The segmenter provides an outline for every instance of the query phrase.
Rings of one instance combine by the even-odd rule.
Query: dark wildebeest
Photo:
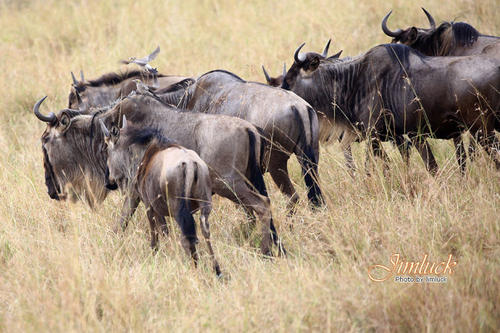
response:
[[[251,123],[235,117],[184,112],[169,106],[149,95],[134,94],[125,98],[110,110],[89,114],[83,114],[78,111],[66,109],[60,111],[57,116],[53,113],[46,116],[38,111],[45,97],[34,105],[34,112],[37,117],[48,124],[42,136],[42,145],[48,191],[53,199],[64,199],[67,185],[71,185],[79,193],[83,193],[93,201],[103,201],[106,195],[106,163],[107,155],[102,131],[96,129],[96,121],[101,118],[107,127],[118,124],[122,114],[137,126],[148,127],[155,126],[166,136],[199,154],[209,167],[214,192],[241,205],[258,216],[262,223],[263,237],[261,247],[263,254],[270,254],[270,228],[276,244],[278,240],[271,215],[270,203],[260,167],[262,144],[259,132]],[[127,196],[121,215],[121,225],[125,229],[129,219],[139,204],[138,199]]]
[[[404,30],[400,29],[392,31],[387,27],[387,21],[392,11],[387,14],[382,21],[382,29],[385,34],[393,38],[392,43],[398,42],[409,46],[428,56],[464,56],[481,54],[482,53],[497,57],[500,57],[500,38],[495,36],[484,35],[478,32],[475,28],[468,24],[463,22],[443,22],[437,27],[433,18],[423,7],[422,9],[430,22],[430,28],[423,28],[411,27]]]
[[[437,28],[434,18],[423,8],[422,8],[430,24],[430,28],[423,28],[411,27],[403,30],[399,29],[392,31],[387,27],[387,21],[392,11],[387,14],[383,19],[381,24],[383,32],[391,38],[393,43],[401,43],[409,46],[428,56],[462,56],[477,55],[492,56],[500,59],[500,38],[495,36],[484,35],[478,32],[475,28],[468,24],[463,22],[443,22]],[[466,157],[463,145],[462,138],[458,137],[454,141],[456,148],[457,159],[462,171],[465,172],[466,164]],[[469,146],[471,157],[474,156],[474,140]],[[476,138],[478,141],[482,138]]]
[[[198,259],[196,248],[197,239],[195,222],[192,213],[199,210],[202,233],[206,242],[215,272],[220,276],[220,269],[211,245],[208,218],[211,211],[211,202],[212,192],[210,176],[208,167],[202,159],[193,151],[180,146],[163,136],[157,129],[137,127],[132,124],[127,126],[127,122],[124,115],[121,130],[114,126],[109,132],[101,118],[100,121],[108,151],[107,166],[109,171],[108,184],[118,184],[122,189],[131,191],[131,195],[140,199],[146,207],[151,233],[151,247],[156,251],[158,247],[158,236],[157,227],[158,221],[162,221],[164,216],[170,216],[174,218],[180,227],[183,236],[181,242],[187,254],[191,256],[196,266]]]
[[[301,166],[307,188],[309,201],[314,205],[319,206],[324,202],[319,185],[318,172],[319,149],[318,136],[318,123],[316,113],[308,103],[293,93],[255,82],[247,82],[232,73],[221,70],[216,70],[204,74],[195,80],[188,80],[175,85],[178,89],[167,88],[165,92],[157,91],[157,95],[166,102],[191,111],[213,114],[228,115],[243,118],[261,129],[268,143],[263,167],[270,172],[272,178],[281,191],[290,198],[289,208],[291,212],[298,200],[298,196],[288,174],[287,162],[291,154],[295,154]]]
[[[126,96],[136,89],[136,85],[132,80],[139,79],[147,84],[153,84],[154,76],[146,70],[135,70],[122,73],[109,72],[94,80],[85,80],[82,76],[79,82],[72,73],[72,87],[68,99],[68,108],[77,110],[80,109],[86,109],[90,107],[97,107],[106,106],[121,98]],[[171,75],[156,74],[158,89],[162,89],[185,79],[186,77]]]
[[[500,96],[498,92],[500,85],[500,60],[488,57],[427,57],[405,45],[397,44],[388,44],[375,47],[366,53],[356,57],[337,60],[328,60],[318,53],[299,54],[302,44],[296,51],[294,56],[295,62],[288,71],[283,82],[284,88],[290,89],[309,102],[317,110],[326,114],[327,118],[343,125],[349,137],[355,138],[357,129],[364,137],[395,141],[401,149],[402,136],[407,134],[418,149],[428,169],[435,173],[437,165],[425,138],[431,135],[437,138],[452,139],[460,135],[466,127],[473,133],[482,130],[486,135],[481,144],[492,153],[489,143],[494,137],[495,116],[500,108]],[[407,158],[406,152],[402,155]]]

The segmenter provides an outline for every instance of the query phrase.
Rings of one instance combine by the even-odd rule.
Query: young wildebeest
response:
[[[392,31],[387,27],[387,21],[392,11],[385,16],[381,24],[383,32],[388,36],[393,38],[392,42],[395,43],[399,42],[415,49],[428,56],[464,56],[482,54],[500,57],[500,37],[484,35],[478,32],[475,28],[468,24],[463,22],[443,22],[437,28],[433,18],[423,7],[422,9],[430,22],[430,28],[423,28],[411,27],[404,30],[400,29]]]
[[[489,56],[500,58],[500,38],[495,36],[491,36],[480,34],[475,28],[468,24],[463,22],[444,22],[437,27],[433,18],[423,7],[422,9],[430,22],[430,28],[421,28],[411,27],[404,30],[400,29],[392,31],[387,27],[387,21],[392,11],[387,14],[382,21],[382,29],[387,36],[393,37],[392,42],[395,43],[399,42],[409,46],[428,56],[457,56],[480,55]],[[461,167],[461,171],[465,173],[466,163],[466,156],[461,136],[453,140],[456,147],[456,153],[458,162]],[[469,147],[470,157],[474,158],[474,151],[475,141],[471,141]],[[477,137],[476,140],[481,141],[482,137]],[[500,115],[497,115],[497,122],[499,122]]]
[[[229,115],[245,119],[262,130],[268,143],[263,167],[269,171],[273,180],[282,192],[290,198],[289,209],[293,212],[293,208],[298,200],[298,196],[289,177],[287,163],[291,154],[295,154],[301,166],[308,192],[309,201],[314,205],[318,206],[322,204],[324,200],[320,189],[318,177],[319,144],[318,137],[318,122],[316,113],[306,101],[292,93],[256,82],[246,82],[234,74],[223,70],[216,70],[204,74],[195,80],[188,79],[173,86],[165,91],[159,90],[155,92],[163,101],[191,111],[203,113]]]
[[[209,171],[208,167],[194,151],[183,148],[163,136],[160,131],[153,128],[143,128],[128,124],[124,115],[122,127],[119,131],[115,126],[109,132],[103,121],[99,119],[108,149],[107,167],[109,171],[108,183],[117,185],[124,190],[130,190],[129,195],[142,201],[146,208],[151,231],[151,247],[156,251],[158,243],[157,221],[163,221],[164,216],[174,217],[182,232],[182,246],[193,259],[197,266],[198,255],[196,251],[197,240],[195,223],[192,213],[199,210],[202,230],[216,274],[220,276],[220,269],[211,245],[208,219],[211,209],[212,190]]]
[[[136,89],[136,85],[133,79],[139,79],[147,84],[153,84],[154,75],[145,70],[135,70],[122,73],[109,72],[94,80],[84,80],[83,73],[80,81],[76,80],[75,76],[71,72],[73,81],[71,90],[68,99],[68,108],[77,110],[80,109],[86,109],[90,107],[97,107],[109,105],[118,99],[126,96]],[[161,74],[156,74],[158,89],[162,89],[183,80],[187,77],[165,75]]]
[[[491,148],[491,141],[494,137],[495,115],[500,111],[500,96],[497,91],[500,86],[500,60],[489,57],[427,57],[405,45],[397,44],[388,44],[374,47],[366,53],[353,58],[347,58],[339,60],[328,60],[316,53],[299,54],[302,44],[295,52],[294,63],[287,73],[282,86],[293,91],[310,103],[319,112],[325,113],[328,118],[343,125],[349,137],[356,138],[355,129],[366,137],[376,137],[381,141],[392,140],[400,143],[404,134],[408,135],[420,153],[428,169],[435,173],[438,166],[425,139],[429,136],[445,139],[453,139],[461,135],[464,129],[470,129],[471,133],[483,131],[485,139],[480,142],[491,154],[495,153]]]
[[[258,130],[249,122],[233,117],[185,112],[166,105],[149,95],[135,94],[124,99],[110,110],[89,114],[67,109],[60,111],[57,116],[51,112],[47,117],[38,111],[45,97],[34,105],[34,113],[42,121],[47,122],[47,127],[42,137],[47,188],[53,199],[65,199],[66,187],[71,184],[78,193],[83,193],[98,202],[104,200],[107,193],[104,185],[106,181],[106,160],[107,156],[102,131],[96,129],[97,119],[102,119],[107,127],[118,124],[122,114],[137,126],[146,127],[155,126],[165,135],[188,149],[194,150],[209,166],[213,192],[240,204],[247,209],[255,213],[262,223],[262,237],[261,249],[264,254],[270,254],[270,228],[276,244],[278,240],[272,219],[270,203],[260,167],[262,143]],[[125,229],[139,202],[129,196],[125,201],[121,216],[121,225]]]

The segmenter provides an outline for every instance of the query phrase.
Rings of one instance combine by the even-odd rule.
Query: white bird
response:
[[[150,62],[155,59],[160,51],[160,47],[158,46],[152,53],[145,57],[141,58],[137,58],[133,57],[129,58],[129,60],[121,60],[120,62],[124,64],[127,64],[134,63],[145,68],[148,72],[155,74],[158,72],[157,69],[149,65],[149,61]]]

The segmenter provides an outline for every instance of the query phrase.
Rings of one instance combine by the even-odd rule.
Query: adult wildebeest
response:
[[[211,203],[212,191],[209,170],[204,161],[193,151],[180,146],[165,137],[155,128],[144,128],[131,125],[127,125],[126,117],[123,116],[122,128],[113,127],[109,132],[101,118],[100,121],[108,151],[107,165],[108,171],[108,184],[118,184],[123,190],[130,191],[129,195],[142,201],[146,207],[151,233],[151,247],[156,251],[158,247],[158,236],[157,227],[158,221],[162,221],[164,216],[171,216],[176,220],[183,234],[181,243],[196,265],[198,260],[196,248],[197,239],[195,222],[192,213],[199,210],[202,230],[216,274],[220,276],[220,269],[211,245],[208,219],[211,209]]]
[[[293,93],[255,82],[245,81],[234,74],[223,70],[214,70],[202,75],[195,80],[188,80],[175,85],[177,89],[169,88],[165,91],[157,90],[157,95],[166,102],[191,111],[213,114],[229,115],[245,119],[262,130],[263,134],[268,142],[265,157],[264,166],[270,173],[272,178],[282,192],[290,198],[290,203],[289,207],[293,208],[298,200],[298,196],[288,174],[287,162],[291,154],[295,154],[301,166],[308,191],[308,198],[312,204],[318,206],[323,203],[323,199],[319,184],[318,175],[319,146],[318,139],[318,123],[316,113],[308,103]]]
[[[463,22],[443,22],[437,27],[434,19],[423,7],[422,9],[429,20],[430,28],[423,28],[411,27],[404,30],[400,29],[392,31],[387,27],[387,21],[392,11],[391,11],[383,18],[381,26],[384,33],[393,38],[392,43],[400,42],[415,49],[428,56],[464,56],[480,54],[482,53],[497,57],[500,57],[500,37],[484,35],[478,32],[475,28],[468,24]]]
[[[392,32],[387,26],[387,21],[392,11],[389,12],[383,19],[381,24],[383,32],[390,37],[393,37],[392,43],[399,42],[409,46],[428,56],[464,56],[475,55],[492,56],[500,59],[500,37],[484,35],[478,32],[475,28],[468,24],[463,22],[443,22],[437,28],[434,18],[423,8],[422,8],[430,24],[430,28],[422,28],[412,27],[405,29],[398,29]],[[462,172],[465,172],[466,164],[466,158],[462,137],[454,138],[458,163],[461,167]],[[474,141],[471,141],[469,148],[472,158],[474,149]],[[475,139],[482,140],[480,137]]]
[[[153,84],[155,75],[157,76],[157,81],[158,89],[162,89],[185,79],[186,77],[171,75],[156,74],[152,74],[144,70],[135,70],[121,73],[109,72],[94,80],[85,80],[83,76],[79,82],[71,72],[73,81],[71,90],[68,99],[68,108],[73,109],[86,109],[90,107],[97,107],[106,106],[121,98],[126,96],[136,89],[136,85],[132,80],[139,79],[147,84]]]
[[[387,44],[374,47],[366,53],[356,57],[337,60],[328,60],[318,53],[300,54],[301,45],[296,51],[294,56],[295,62],[288,71],[283,82],[283,87],[293,91],[306,100],[317,110],[344,127],[348,137],[356,138],[356,130],[366,137],[376,137],[383,140],[395,140],[399,145],[405,133],[410,137],[430,170],[436,172],[437,165],[425,138],[431,135],[437,138],[452,139],[460,135],[465,128],[469,128],[472,132],[483,131],[485,136],[481,143],[491,153],[490,142],[494,137],[495,116],[500,108],[500,96],[498,92],[500,85],[500,60],[488,57],[427,57],[405,45],[397,44]]]
[[[42,145],[48,190],[53,199],[65,199],[66,185],[72,185],[80,193],[84,192],[91,201],[103,201],[107,192],[104,185],[106,181],[106,152],[102,131],[96,129],[96,122],[101,118],[107,127],[118,123],[122,115],[138,126],[146,127],[155,126],[165,135],[187,148],[195,151],[209,165],[213,191],[218,194],[244,206],[247,210],[255,212],[261,221],[263,237],[261,247],[263,254],[269,254],[270,228],[276,244],[278,241],[272,219],[269,200],[260,167],[262,145],[260,135],[256,128],[248,122],[235,117],[218,116],[180,111],[161,102],[150,95],[135,94],[125,98],[110,110],[87,114],[67,109],[60,111],[57,116],[53,112],[47,116],[40,113],[39,108],[45,97],[34,105],[34,113],[42,121],[47,122],[47,127],[42,136]],[[129,196],[126,200],[121,215],[121,225],[125,229],[139,202]]]

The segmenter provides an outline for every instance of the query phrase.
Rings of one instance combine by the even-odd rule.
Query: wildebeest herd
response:
[[[193,212],[199,211],[202,232],[206,240],[215,271],[219,275],[220,269],[211,247],[208,219],[213,193],[239,204],[251,219],[258,217],[262,226],[261,251],[271,256],[271,245],[277,245],[279,255],[287,254],[275,228],[263,173],[268,172],[280,191],[289,198],[288,213],[293,214],[299,197],[290,179],[287,163],[291,155],[295,155],[301,167],[311,207],[325,205],[318,169],[320,142],[340,141],[349,170],[355,169],[351,151],[352,142],[366,140],[374,155],[386,158],[381,142],[389,141],[397,146],[404,160],[408,162],[411,145],[418,150],[428,170],[435,175],[438,166],[428,143],[427,138],[451,139],[455,142],[458,164],[465,171],[466,157],[462,136],[467,130],[474,138],[469,146],[471,159],[478,147],[484,148],[499,169],[500,161],[496,131],[500,131],[500,38],[481,34],[469,24],[461,22],[445,22],[437,27],[431,15],[424,9],[430,28],[388,29],[387,24],[390,13],[382,19],[382,32],[393,38],[392,43],[376,46],[361,55],[341,58],[341,52],[329,57],[330,40],[322,53],[301,53],[304,43],[294,53],[292,66],[277,77],[271,77],[263,67],[267,84],[246,81],[226,70],[214,70],[194,78],[160,73],[148,64],[159,54],[159,48],[143,59],[132,58],[123,62],[138,64],[142,69],[120,73],[107,73],[94,80],[86,80],[82,72],[79,80],[72,74],[72,84],[66,109],[44,115],[39,110],[46,96],[34,104],[34,114],[48,126],[41,137],[46,184],[49,196],[56,200],[81,197],[92,206],[104,200],[109,191],[119,188],[125,196],[119,222],[123,231],[141,201],[145,204],[151,230],[151,247],[157,249],[158,227],[166,234],[168,230],[165,216],[173,216],[183,233],[182,244],[196,264],[198,256],[196,249],[197,238]]]

